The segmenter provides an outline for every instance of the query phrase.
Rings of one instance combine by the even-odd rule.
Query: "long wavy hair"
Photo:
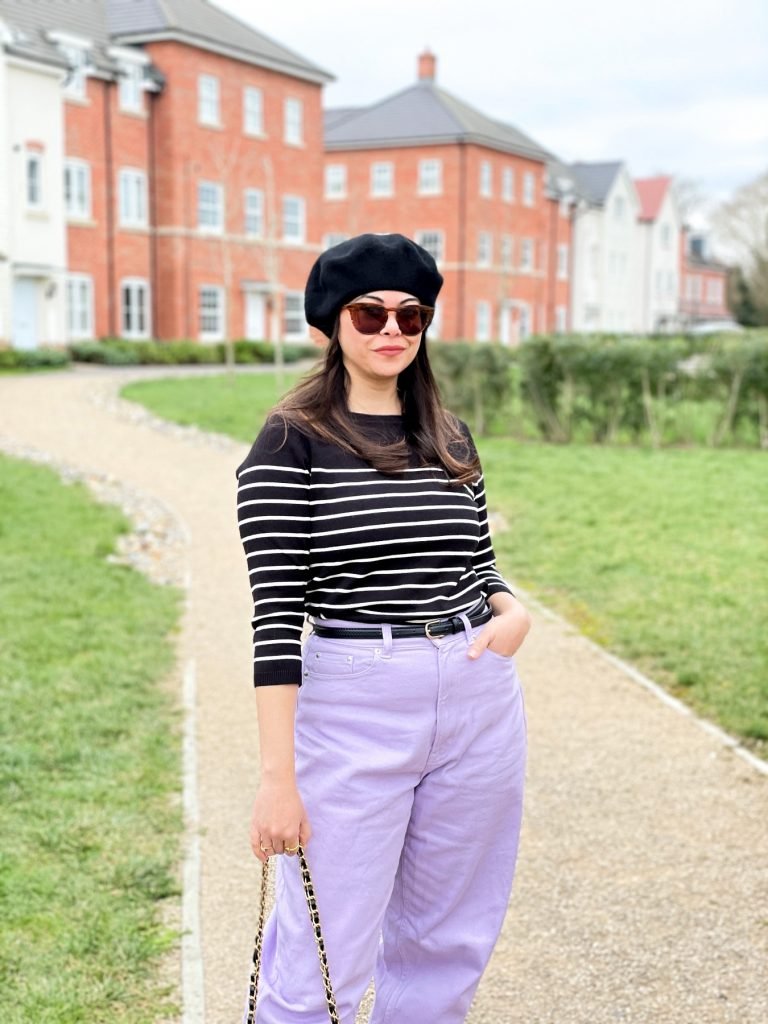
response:
[[[350,381],[339,339],[340,324],[338,317],[322,363],[296,384],[271,411],[270,418],[278,418],[304,432],[310,432],[368,462],[375,469],[386,474],[398,474],[409,467],[411,451],[416,453],[422,465],[441,464],[454,483],[463,484],[479,479],[480,467],[477,453],[456,417],[443,407],[438,386],[429,363],[425,331],[422,336],[416,357],[398,376],[397,388],[403,410],[404,438],[392,443],[380,444],[362,435],[350,415],[347,398]]]

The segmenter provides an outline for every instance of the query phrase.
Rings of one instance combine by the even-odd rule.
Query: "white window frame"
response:
[[[346,198],[347,194],[347,165],[338,163],[325,164],[324,175],[324,197],[329,200],[342,199]]]
[[[224,312],[225,294],[224,289],[221,285],[201,284],[198,288],[198,336],[200,341],[209,342],[221,341],[224,337]],[[216,325],[205,327],[204,322],[206,317],[216,317]],[[216,303],[211,306],[205,307],[206,298],[213,298]]]
[[[263,190],[254,188],[246,188],[243,194],[244,216],[244,235],[251,237],[263,237],[265,226],[265,213],[264,194]]]
[[[438,264],[444,260],[445,256],[445,235],[443,230],[439,229],[425,229],[414,232],[414,239],[418,245],[427,250],[433,257]]]
[[[493,193],[492,182],[492,166],[490,160],[481,160],[479,168],[479,193],[481,197],[491,198]]]
[[[144,171],[137,168],[124,167],[119,169],[118,176],[118,201],[119,221],[120,227],[146,227],[148,223],[147,196],[147,177]]]
[[[478,231],[477,238],[477,266],[486,268],[492,266],[493,260],[493,234],[489,231]]]
[[[532,273],[535,265],[535,247],[534,240],[530,238],[522,238],[520,245],[520,272]]]
[[[723,300],[723,283],[721,279],[717,278],[712,278],[707,280],[706,285],[706,303],[712,305],[721,305]]]
[[[67,334],[68,340],[76,340],[93,339],[94,333],[93,282],[91,275],[78,273],[69,273],[66,279],[66,300]]]
[[[150,286],[146,279],[135,277],[127,277],[120,280],[120,315],[121,337],[133,340],[143,340],[151,337],[151,309]],[[143,292],[144,299],[143,304],[144,322],[143,326],[138,324],[126,326],[126,313],[131,309],[137,317],[140,305],[139,296]],[[126,307],[124,294],[127,289],[130,297],[130,305]]]
[[[514,202],[515,196],[515,172],[513,167],[504,167],[502,170],[501,193],[502,200],[510,203]]]
[[[24,189],[25,205],[28,210],[37,211],[43,210],[45,205],[44,178],[44,155],[37,150],[25,149],[25,166]],[[32,168],[36,168],[34,173],[30,173]]]
[[[286,97],[284,101],[284,143],[291,145],[303,145],[303,101],[295,97]]]
[[[202,233],[219,235],[224,233],[224,188],[222,184],[205,179],[200,179],[197,184],[197,221],[198,231]]]
[[[521,341],[531,336],[533,329],[533,316],[531,306],[524,302],[518,302],[518,317],[519,337]]]
[[[264,137],[264,123],[263,92],[261,88],[247,84],[243,89],[243,133],[249,136],[258,137]]]
[[[144,74],[143,62],[123,61],[120,66],[120,75],[118,81],[118,95],[119,109],[124,112],[137,113],[142,113],[144,109],[144,91],[142,86]]]
[[[283,299],[283,336],[286,341],[305,341],[308,337],[308,326],[304,317],[304,293],[299,291],[285,291]],[[301,321],[300,325],[294,330],[289,330],[289,317],[295,322]],[[289,314],[289,304],[294,306]]]
[[[439,158],[427,158],[419,160],[418,169],[418,195],[441,195],[443,190],[442,183],[442,169],[443,161]]]
[[[557,305],[555,311],[555,332],[559,334],[566,333],[567,331],[567,307],[563,305]]]
[[[492,314],[491,303],[486,300],[478,300],[475,305],[475,340],[478,342],[486,342],[491,340],[491,318]]]
[[[567,280],[569,275],[568,267],[569,255],[569,247],[568,243],[558,243],[557,250],[557,276],[558,280]]]
[[[71,220],[86,220],[91,218],[91,174],[90,163],[84,160],[76,158],[64,158],[64,202],[67,218]]]
[[[87,83],[88,51],[87,47],[63,42],[59,44],[59,48],[69,64],[69,69],[63,90],[65,97],[70,99],[85,100],[87,96]]]
[[[625,209],[625,201],[623,196],[619,195],[614,197],[612,210],[614,219],[620,221],[624,219]]]
[[[198,76],[198,124],[206,126],[221,127],[220,91],[220,82],[217,76],[201,72]]]
[[[282,206],[282,237],[284,242],[288,244],[304,244],[306,240],[306,202],[304,197],[293,195],[284,195]],[[296,203],[295,215],[290,213],[288,208],[291,203]],[[288,228],[295,226],[296,230],[289,231]]]
[[[371,164],[370,173],[370,196],[377,198],[393,197],[395,192],[394,165],[393,161],[375,161]]]
[[[522,200],[524,205],[532,208],[535,204],[535,199],[536,179],[534,173],[530,171],[525,171],[523,178],[523,193]]]
[[[500,263],[502,270],[507,271],[512,270],[514,266],[514,236],[510,234],[503,234],[500,239]]]
[[[671,227],[667,222],[661,225],[660,234],[660,239],[661,247],[668,250],[671,246],[671,240],[672,234]]]
[[[433,318],[428,329],[430,340],[439,340],[442,334],[443,316],[443,307],[442,302],[438,301],[435,304]]]
[[[349,236],[346,234],[339,232],[330,232],[323,235],[322,240],[322,247],[324,251],[344,241],[348,240]]]

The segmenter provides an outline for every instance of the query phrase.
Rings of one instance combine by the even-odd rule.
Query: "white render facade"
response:
[[[574,220],[573,243],[574,248],[571,299],[571,322],[574,332],[636,332],[642,330],[643,277],[638,232],[639,199],[633,182],[625,166],[620,164],[601,202],[582,198],[577,205]]]
[[[667,188],[662,204],[655,219],[651,221],[643,220],[638,223],[638,242],[643,288],[641,309],[640,330],[651,333],[662,333],[674,331],[679,325],[679,304],[680,284],[679,279],[681,232],[680,218],[671,188]]]
[[[63,345],[66,341],[66,282],[67,246],[63,188],[64,117],[61,89],[63,68],[10,53],[0,44],[0,180],[5,183],[0,192],[0,343],[29,350],[44,345]],[[13,44],[11,33],[0,19],[0,43]]]

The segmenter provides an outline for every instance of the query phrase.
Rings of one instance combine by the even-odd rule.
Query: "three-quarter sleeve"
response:
[[[473,566],[487,597],[499,592],[504,592],[515,595],[496,567],[496,561],[491,539],[487,510],[484,476],[481,471],[480,478],[472,485],[477,509],[480,528],[480,535],[477,548],[472,557]]]
[[[301,637],[304,621],[310,538],[310,508],[309,495],[310,473],[309,442],[298,430],[273,419],[266,423],[243,462],[237,468],[237,522],[246,557],[250,586],[253,598],[253,680],[255,686],[286,683],[301,684]]]

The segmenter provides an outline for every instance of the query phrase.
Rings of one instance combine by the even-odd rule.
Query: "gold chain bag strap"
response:
[[[323,979],[329,1017],[332,1024],[340,1024],[334,993],[332,988],[316,899],[309,869],[304,852],[303,847],[299,844],[298,855],[303,885],[318,952]],[[261,895],[258,922],[248,994],[246,1015],[243,1024],[255,1024],[255,1016],[262,943],[265,907],[267,901],[269,866],[269,859],[262,863]]]

